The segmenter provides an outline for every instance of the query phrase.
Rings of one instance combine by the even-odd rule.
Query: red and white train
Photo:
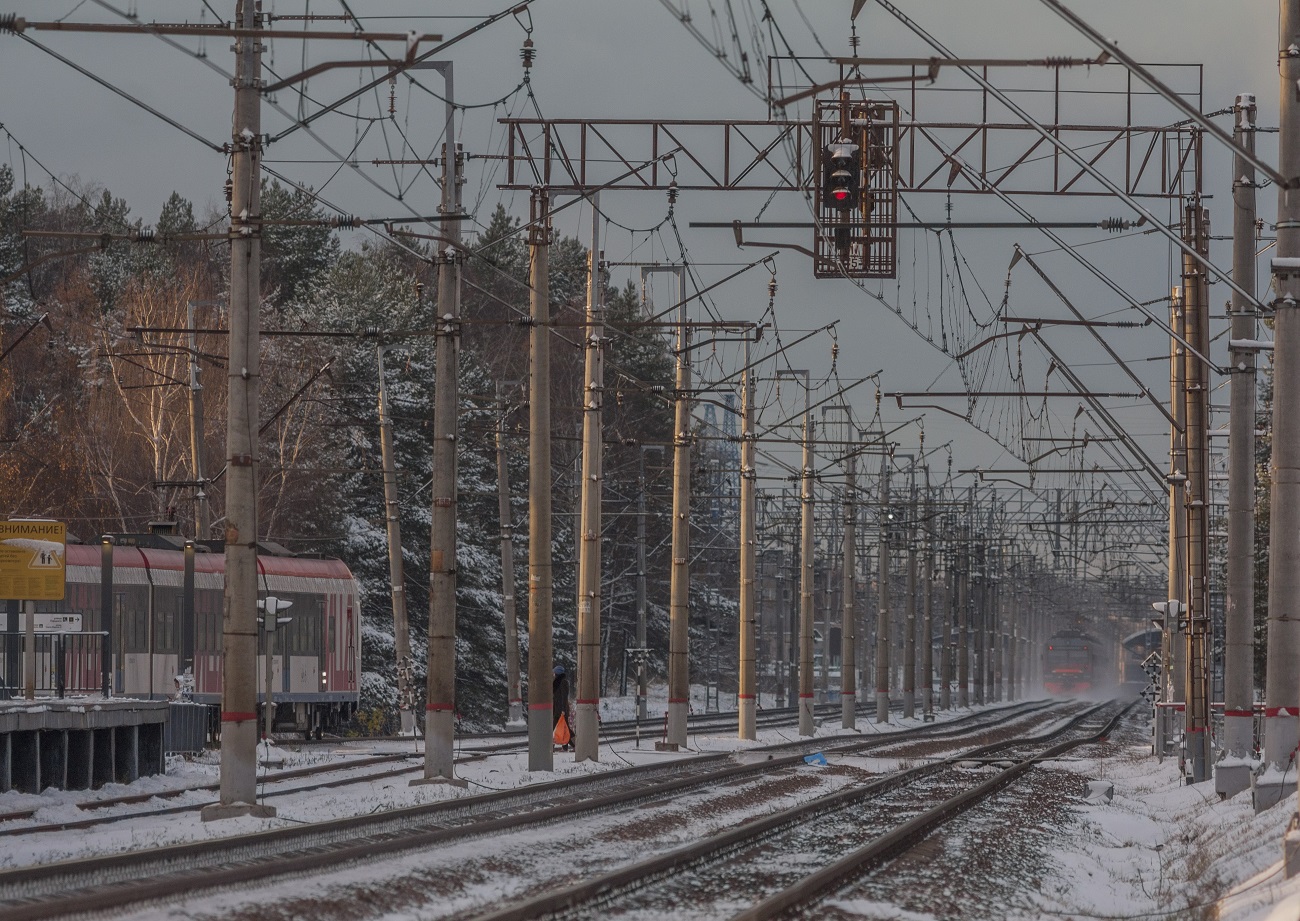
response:
[[[221,704],[224,553],[197,548],[192,553],[192,588],[188,588],[185,543],[172,535],[120,535],[112,546],[111,584],[103,578],[102,562],[110,548],[97,544],[67,545],[65,601],[38,603],[37,611],[81,614],[81,632],[109,631],[110,661],[102,663],[98,643],[69,647],[64,655],[67,688],[98,689],[106,666],[114,695],[153,699],[176,698],[179,683],[189,684],[186,695],[199,703]],[[279,615],[290,619],[276,628],[272,648],[272,694],[277,729],[304,731],[332,729],[355,711],[359,699],[361,615],[358,587],[347,566],[339,560],[262,553],[258,557],[259,598],[270,595],[292,604]],[[260,634],[256,670],[259,702],[265,699],[266,633]],[[108,596],[113,614],[110,623],[101,616]]]

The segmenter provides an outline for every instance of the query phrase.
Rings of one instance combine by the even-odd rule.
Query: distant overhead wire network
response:
[[[1026,369],[1023,336],[996,336],[1006,331],[1000,320],[1007,312],[1010,282],[1001,304],[992,301],[950,227],[911,231],[910,299],[904,294],[904,275],[897,277],[892,296],[862,280],[850,279],[861,291],[895,314],[924,341],[949,358],[968,397],[960,413],[948,407],[934,407],[961,417],[1027,465],[1035,456],[1026,439],[1046,439],[1078,430],[1079,413],[1067,421],[1056,415],[1048,397],[1028,395],[1049,389],[1052,373],[1042,374],[1041,347],[1034,341],[1034,370]],[[766,95],[755,86],[755,62],[773,59],[774,78],[779,79],[782,66],[796,67],[806,81],[814,82],[767,2],[659,0],[715,59],[745,86],[766,100]],[[798,3],[793,7],[821,55],[831,54]],[[1018,399],[979,397],[981,391],[1024,394]],[[800,120],[808,117],[796,108],[783,113],[787,119]],[[905,199],[899,199],[913,221],[920,223],[920,218]],[[785,149],[792,162],[798,153],[787,136]],[[811,196],[805,191],[806,206],[817,220]],[[880,87],[866,84],[862,91],[880,91]]]

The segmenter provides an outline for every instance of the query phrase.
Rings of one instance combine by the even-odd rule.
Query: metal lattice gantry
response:
[[[627,189],[740,190],[760,192],[799,191],[812,194],[824,145],[819,120],[775,117],[767,120],[502,118],[506,136],[504,153],[477,156],[504,161],[503,189],[522,190],[540,184],[556,190]],[[899,105],[896,152],[897,185],[904,193],[1112,196],[1112,192],[1063,155],[1030,124],[998,116],[998,104],[984,91],[967,91],[969,104],[943,105],[942,88],[913,86],[899,99],[873,89],[871,98],[852,105]],[[1033,114],[1062,144],[1084,155],[1088,163],[1136,199],[1182,199],[1193,194],[1201,177],[1201,130],[1192,124],[1166,121],[1129,79],[1106,88],[1105,105],[1096,104],[1096,90],[1076,87],[1058,70],[1047,73],[1048,80],[1012,91],[1033,102]],[[853,59],[858,66],[898,70],[920,84],[925,68],[915,59]],[[1115,70],[1114,64],[1091,64],[1091,80]],[[1199,65],[1164,65],[1194,70],[1192,81],[1199,88]],[[981,70],[986,74],[997,66],[988,63]],[[958,157],[967,169],[955,168]],[[838,99],[820,105],[839,106]]]

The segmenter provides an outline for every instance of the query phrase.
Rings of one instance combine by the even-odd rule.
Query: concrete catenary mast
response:
[[[256,503],[258,411],[260,396],[260,167],[262,136],[260,115],[261,41],[257,36],[236,36],[235,104],[232,131],[231,265],[228,390],[225,556],[226,585],[224,594],[220,786],[219,802],[203,808],[202,819],[211,820],[243,815],[274,816],[275,808],[256,804],[257,686],[257,507]],[[235,18],[243,30],[258,30],[262,24],[254,0],[239,0]]]
[[[800,497],[801,512],[799,684],[799,734],[804,737],[815,734],[813,677],[814,639],[814,595],[815,591],[814,552],[814,495],[813,482],[814,470],[813,447],[814,432],[811,408],[811,390],[808,372],[800,371],[805,377],[805,405],[803,417],[803,440]]]
[[[855,572],[857,547],[856,540],[856,453],[850,452],[846,462],[843,510],[841,622],[841,707],[842,729],[856,729],[857,666],[856,661],[857,617]]]
[[[753,373],[750,367],[750,343],[747,335],[744,342],[743,363],[740,382],[741,414],[739,497],[739,557],[740,579],[739,608],[739,665],[738,690],[739,738],[749,740],[756,739],[756,625],[755,616],[756,534],[755,515],[756,511],[753,416]]]
[[[1268,617],[1263,770],[1255,782],[1255,810],[1270,807],[1295,789],[1287,783],[1285,773],[1300,740],[1300,625],[1300,386],[1300,313],[1300,190],[1279,184],[1278,195],[1276,256],[1272,261],[1274,299],[1274,395],[1272,419],[1272,464]],[[1300,176],[1300,103],[1295,92],[1300,71],[1300,0],[1281,0],[1279,30],[1280,111],[1279,172],[1290,180]],[[1288,877],[1300,869],[1300,837],[1293,832],[1287,835],[1285,855]]]
[[[378,383],[377,401],[380,441],[390,589],[393,617],[400,726],[402,735],[410,735],[415,727],[413,700],[408,616],[404,586],[404,573],[400,521],[400,503],[397,484],[391,416],[388,404],[384,360],[385,346],[381,343],[376,348]]]
[[[889,585],[890,563],[890,550],[889,545],[891,522],[889,483],[891,468],[891,459],[886,449],[881,466],[879,493],[879,548],[877,617],[875,662],[876,720],[880,723],[889,723],[890,653],[889,646],[890,638]]]
[[[498,503],[501,534],[502,596],[507,678],[508,720],[515,724],[523,719],[520,656],[515,588],[514,550],[513,541],[514,530],[509,477],[504,382],[497,382],[497,404],[496,455],[498,486]]]
[[[444,247],[438,254],[438,316],[435,322],[435,382],[432,457],[429,620],[427,661],[424,776],[411,783],[453,782],[456,654],[457,480],[460,290],[460,221],[455,217],[460,211],[461,154],[454,140],[454,127],[449,114],[442,154],[442,203]],[[452,95],[452,78],[449,70],[444,74],[449,99]]]
[[[1190,348],[1185,349],[1186,438],[1188,455],[1186,495],[1188,527],[1188,629],[1186,663],[1186,742],[1192,782],[1199,783],[1209,779],[1209,672],[1207,659],[1209,632],[1208,587],[1209,473],[1208,468],[1209,372],[1203,357],[1209,350],[1208,276],[1194,259],[1184,256],[1184,306],[1185,338]],[[1186,208],[1188,240],[1203,256],[1208,256],[1209,216],[1197,198]]]
[[[1225,627],[1224,681],[1225,697],[1223,754],[1215,768],[1215,792],[1227,798],[1249,787],[1254,745],[1253,678],[1255,443],[1256,383],[1256,311],[1253,303],[1234,291],[1231,298],[1229,457],[1228,540]],[[1256,185],[1254,167],[1245,156],[1235,155],[1233,167],[1233,279],[1250,294],[1255,290]],[[1254,152],[1256,106],[1253,94],[1236,96],[1234,140],[1248,150]]]
[[[548,195],[544,187],[535,187],[531,195],[528,235],[530,258],[530,342],[529,415],[529,621],[528,688],[529,770],[550,771],[554,767],[552,705],[553,636],[552,632],[551,461],[549,263],[551,232]]]
[[[603,483],[603,436],[602,413],[604,382],[603,360],[604,338],[603,284],[600,265],[598,196],[591,196],[592,214],[592,238],[589,256],[589,273],[584,372],[581,479],[579,582],[577,622],[578,632],[578,660],[575,751],[576,761],[599,761],[599,710],[601,663],[600,619],[601,613],[601,502]]]
[[[685,290],[685,267],[676,265],[679,316],[676,346],[676,370],[673,467],[674,471],[672,514],[670,592],[669,680],[666,742],[670,746],[685,747],[687,740],[687,720],[689,705],[689,596],[690,582],[689,551],[691,464],[691,412],[690,391],[692,383],[691,331],[688,323]]]

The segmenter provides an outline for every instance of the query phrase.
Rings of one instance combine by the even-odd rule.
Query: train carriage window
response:
[[[124,640],[124,651],[128,653],[148,652],[149,631],[147,597],[147,589],[143,586],[132,586],[118,595],[121,613],[121,624]]]
[[[181,602],[180,593],[158,589],[155,592],[153,647],[154,653],[178,653],[178,626],[181,613]]]
[[[206,612],[207,623],[210,639],[209,651],[218,652],[223,648],[224,594],[224,589],[210,589],[201,593],[202,603]]]

